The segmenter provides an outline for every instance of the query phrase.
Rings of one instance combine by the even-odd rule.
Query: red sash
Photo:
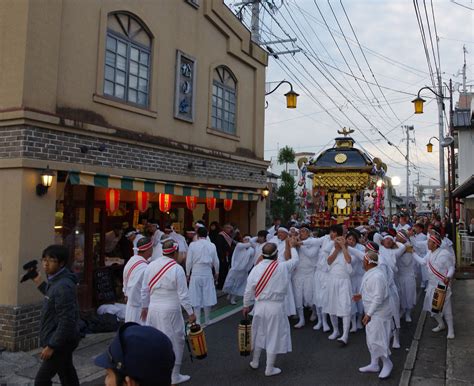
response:
[[[167,263],[153,276],[153,278],[149,281],[148,285],[150,290],[151,290],[169,269],[173,267],[176,263],[175,261],[171,261]]]
[[[433,274],[439,278],[437,279],[439,279],[444,282],[444,281],[447,277],[436,270],[434,266],[432,265],[430,259],[428,262],[428,265]]]
[[[141,264],[146,263],[148,262],[144,260],[140,260],[136,262],[130,267],[130,268],[126,274],[125,280],[125,284],[127,284],[130,277],[134,269],[136,268]]]
[[[255,293],[255,298],[258,298],[261,293],[264,289],[275,271],[278,265],[278,263],[276,260],[274,261],[268,265],[263,274],[259,280],[256,286]]]

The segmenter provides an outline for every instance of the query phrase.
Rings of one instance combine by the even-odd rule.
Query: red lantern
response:
[[[137,209],[141,212],[145,212],[148,208],[149,198],[149,194],[150,193],[146,192],[137,191],[136,196],[136,201]]]
[[[171,195],[169,194],[159,194],[159,207],[160,211],[164,212],[168,212],[171,208]]]
[[[196,208],[197,204],[197,200],[198,200],[196,196],[186,196],[186,205],[188,209],[192,211],[193,210]]]
[[[114,212],[118,209],[120,201],[120,191],[115,189],[108,189],[106,195],[106,208],[109,213],[113,213]]]
[[[229,211],[232,209],[233,201],[232,199],[224,199],[224,210]]]
[[[207,198],[206,201],[206,205],[208,210],[211,211],[215,209],[216,207],[217,199],[215,198]]]

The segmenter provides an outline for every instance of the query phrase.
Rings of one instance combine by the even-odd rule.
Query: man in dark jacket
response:
[[[223,225],[223,230],[217,235],[215,244],[219,260],[219,274],[217,288],[222,289],[230,266],[232,257],[233,251],[235,247],[235,241],[233,240],[233,236],[234,228],[229,222]]]
[[[73,386],[79,385],[78,377],[73,364],[73,352],[77,346],[80,338],[78,325],[79,317],[79,308],[77,298],[77,278],[66,266],[69,252],[66,247],[59,245],[51,245],[44,250],[42,256],[42,265],[48,280],[44,282],[39,274],[33,279],[39,290],[45,295],[41,314],[40,335],[40,344],[43,349],[40,356],[43,362],[35,378],[35,386],[52,385],[52,378],[58,373],[62,385]]]

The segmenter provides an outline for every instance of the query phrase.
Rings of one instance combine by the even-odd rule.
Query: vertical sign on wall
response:
[[[175,118],[190,122],[194,122],[195,101],[196,67],[196,60],[192,57],[178,50],[177,49],[176,67],[175,105],[174,112]]]

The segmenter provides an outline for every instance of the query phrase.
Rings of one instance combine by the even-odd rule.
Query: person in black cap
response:
[[[106,351],[95,359],[95,365],[106,369],[105,386],[171,386],[171,375],[175,360],[172,344],[168,337],[157,329],[147,326],[141,326],[136,323],[130,322],[123,325]]]

